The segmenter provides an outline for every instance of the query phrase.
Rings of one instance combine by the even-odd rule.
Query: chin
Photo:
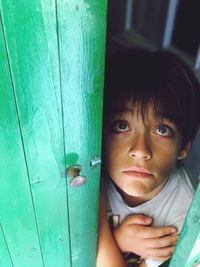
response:
[[[152,191],[148,189],[143,186],[135,186],[134,184],[133,188],[130,188],[130,186],[124,190],[125,193],[130,196],[137,197],[145,197],[150,194],[151,194]]]
[[[149,193],[150,192],[138,191],[132,191],[128,190],[130,191],[126,192],[127,195],[134,197],[139,197],[137,198],[141,197],[139,198],[143,197],[146,197]]]

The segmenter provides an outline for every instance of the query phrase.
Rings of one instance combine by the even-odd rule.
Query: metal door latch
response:
[[[101,158],[98,156],[94,156],[90,161],[90,166],[92,169],[98,166],[99,165],[101,165]]]

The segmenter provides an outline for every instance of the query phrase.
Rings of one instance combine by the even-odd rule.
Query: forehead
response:
[[[158,122],[162,122],[164,120],[169,122],[174,125],[176,125],[173,121],[165,116],[161,115],[161,113],[156,109],[156,105],[154,105],[151,101],[146,104],[147,105],[142,105],[138,103],[134,103],[131,101],[128,102],[116,110],[117,111],[113,114],[114,118],[115,116],[130,117],[132,118],[133,117],[137,119],[142,119],[144,124],[148,124],[154,121]]]
[[[134,116],[138,116],[136,117],[142,116],[143,118],[152,117],[161,118],[161,117],[157,111],[156,112],[155,106],[150,100],[147,104],[141,105],[143,104],[131,101],[129,101],[122,105],[115,110],[114,115],[119,114],[123,115],[124,114],[128,114]]]

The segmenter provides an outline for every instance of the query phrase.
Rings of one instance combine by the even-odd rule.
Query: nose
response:
[[[139,136],[133,140],[132,140],[129,151],[129,157],[137,158],[141,158],[142,159],[147,160],[151,159],[152,155],[152,152],[150,142],[148,139],[149,138],[142,135]]]

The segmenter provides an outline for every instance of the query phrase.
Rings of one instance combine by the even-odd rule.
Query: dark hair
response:
[[[174,122],[179,129],[183,137],[183,144],[184,144],[193,139],[198,129],[200,120],[200,85],[194,73],[186,63],[171,52],[163,51],[150,52],[145,50],[127,49],[116,53],[106,62],[105,81],[104,106],[104,122],[114,113],[124,107],[124,104],[131,100],[135,105],[135,103],[144,117],[147,104],[151,101],[153,104],[156,114],[162,118],[166,118]]]

